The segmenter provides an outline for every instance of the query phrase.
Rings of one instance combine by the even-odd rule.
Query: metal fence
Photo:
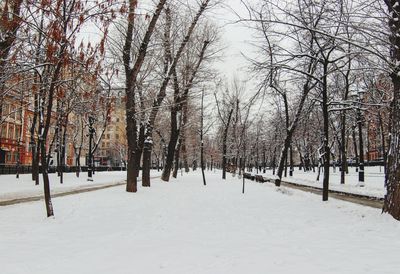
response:
[[[0,165],[0,175],[11,174],[16,174],[17,172],[17,166],[15,165]],[[121,170],[125,171],[126,169],[125,167],[111,166],[97,166],[93,169],[98,172],[105,171],[121,171]],[[18,170],[20,174],[28,174],[32,173],[32,166],[22,165],[20,166],[19,166]],[[67,173],[74,172],[78,170],[78,166],[65,166],[63,170]],[[54,173],[58,170],[56,166],[50,166],[48,170],[48,173]],[[88,167],[86,166],[81,166],[80,169],[81,172],[87,172]],[[39,166],[39,170],[40,174],[42,172],[42,168],[40,167]]]

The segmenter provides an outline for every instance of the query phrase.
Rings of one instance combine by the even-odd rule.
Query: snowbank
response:
[[[207,186],[202,185],[200,172],[180,177],[168,183],[153,179],[151,188],[140,188],[136,194],[125,192],[123,186],[53,199],[56,218],[45,219],[44,202],[34,202],[4,207],[0,207],[0,258],[1,272],[9,274],[35,274],[164,273],[182,274],[195,273],[241,273],[305,273],[309,274],[372,273],[397,273],[400,266],[398,258],[400,223],[379,210],[332,199],[323,203],[319,196],[282,187],[278,189],[272,184],[247,181],[245,194],[241,194],[241,181],[228,174],[226,181],[222,181],[220,173],[207,172]]]

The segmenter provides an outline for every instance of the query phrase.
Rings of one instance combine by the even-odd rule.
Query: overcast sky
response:
[[[244,80],[246,76],[246,71],[248,64],[242,54],[249,56],[254,55],[254,48],[249,44],[253,39],[253,35],[252,30],[239,23],[235,23],[238,19],[238,15],[245,17],[247,12],[245,7],[240,0],[223,0],[221,6],[214,11],[210,11],[211,16],[215,19],[222,28],[222,42],[225,48],[223,61],[215,65],[227,78],[231,78],[235,75]]]

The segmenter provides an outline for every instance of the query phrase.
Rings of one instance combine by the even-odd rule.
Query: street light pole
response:
[[[88,176],[87,181],[93,181],[92,175],[93,163],[92,146],[92,142],[94,131],[93,125],[94,123],[94,118],[91,116],[89,116],[89,148],[88,167]]]
[[[363,143],[362,124],[361,104],[361,95],[359,92],[359,106],[357,112],[358,125],[359,141],[359,181],[358,186],[363,187],[365,186],[364,179],[364,154]]]
[[[17,155],[16,172],[16,178],[19,179],[20,168],[21,162],[21,154],[20,150],[21,144],[21,139],[19,135],[17,143]]]

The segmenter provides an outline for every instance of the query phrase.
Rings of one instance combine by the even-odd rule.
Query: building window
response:
[[[22,119],[21,120],[22,116],[22,110],[23,109],[19,108],[18,109],[16,112],[16,119],[17,121],[21,121]]]
[[[114,135],[116,136],[116,140],[119,140],[119,134]]]
[[[18,140],[19,140],[21,132],[21,126],[15,126],[15,139]]]
[[[15,105],[11,105],[10,107],[11,107],[9,111],[10,113],[10,118],[15,119],[16,117],[16,112],[19,111],[15,109],[17,109]]]
[[[13,157],[12,152],[7,152],[6,155],[6,163],[12,163],[12,155]]]
[[[14,139],[14,124],[9,124],[8,127],[8,133],[7,138],[10,139]]]
[[[5,103],[2,108],[2,116],[7,117],[9,113],[9,104],[7,103]]]
[[[4,123],[1,127],[1,138],[6,138],[7,136],[7,123]]]

